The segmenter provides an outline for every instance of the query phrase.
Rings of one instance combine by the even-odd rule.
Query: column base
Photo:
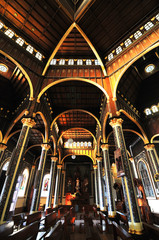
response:
[[[128,222],[129,228],[128,232],[132,234],[141,235],[143,234],[143,226],[141,222],[137,223]]]

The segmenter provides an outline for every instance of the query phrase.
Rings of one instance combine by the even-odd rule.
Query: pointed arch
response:
[[[93,45],[89,39],[83,31],[77,24],[78,23],[73,22],[72,24],[65,33],[61,39],[52,53],[43,71],[42,75],[44,76],[49,66],[50,62],[54,57],[58,51],[60,47],[66,38],[73,29],[75,27],[83,37],[86,41],[92,50],[94,54],[98,60],[102,69],[104,76],[108,75],[106,74],[106,70],[102,61],[98,53]]]
[[[30,100],[32,100],[34,96],[33,86],[30,78],[26,72],[18,62],[13,58],[1,50],[0,49],[0,53],[6,57],[16,65],[21,71],[24,75],[26,79],[28,82],[30,90]]]
[[[50,138],[52,138],[53,142],[53,148],[54,146],[53,155],[55,155],[57,154],[57,145],[56,140],[53,134],[52,136],[51,134]]]
[[[109,96],[105,89],[100,85],[99,84],[92,81],[88,79],[76,77],[72,77],[70,78],[66,78],[60,79],[47,85],[48,86],[44,87],[38,95],[37,100],[37,102],[40,102],[40,99],[43,94],[51,87],[57,84],[68,81],[81,81],[86,82],[95,86],[99,88],[105,95],[108,101],[109,97]]]
[[[84,113],[88,114],[93,117],[96,121],[101,131],[101,126],[100,122],[96,116],[90,112],[82,109],[70,109],[72,110],[67,110],[61,113],[56,117],[55,118],[51,124],[50,130],[51,129],[52,131],[52,128],[57,119],[63,114],[74,111],[84,112]]]
[[[159,140],[156,140],[155,142],[154,138],[159,137],[159,134],[155,134],[155,135],[151,137],[150,143],[159,143]]]
[[[1,131],[0,132],[0,142],[4,141],[3,140],[3,135]]]
[[[140,130],[143,136],[145,144],[149,143],[149,141],[146,135],[146,134],[140,124],[132,117],[125,111],[125,110],[121,109],[118,111],[121,112],[131,120],[131,121],[135,123]]]
[[[111,113],[107,112],[104,118],[102,130],[102,133],[103,143],[106,143],[106,125],[108,118],[110,114]]]
[[[115,83],[114,89],[113,92],[113,98],[116,99],[117,95],[116,97],[117,89],[118,85],[122,77],[129,67],[136,61],[141,57],[155,48],[159,46],[159,42],[158,42],[154,44],[153,44],[139,54],[135,57],[134,58],[134,59],[129,62],[123,67],[122,66],[121,72],[120,72],[118,77]]]

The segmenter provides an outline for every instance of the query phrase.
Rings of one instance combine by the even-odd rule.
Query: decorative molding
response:
[[[35,126],[36,124],[35,120],[31,118],[24,118],[20,121],[23,123],[23,126],[31,127],[31,128]]]

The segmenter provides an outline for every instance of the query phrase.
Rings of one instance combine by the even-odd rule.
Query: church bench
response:
[[[41,211],[36,212],[28,215],[27,214],[26,225],[30,225],[28,224],[32,223],[36,221],[40,221],[41,219],[42,214]]]
[[[44,223],[45,229],[51,228],[49,227],[54,226],[57,220],[56,212],[55,211],[51,213],[49,213],[49,214],[45,216],[44,221]]]
[[[63,230],[63,223],[62,225],[61,221],[58,221],[53,228],[52,226],[50,230],[44,238],[44,239],[51,240],[51,239],[53,240],[57,240],[62,238]]]
[[[14,228],[15,228],[19,229],[23,224],[26,220],[24,219],[25,215],[25,213],[20,213],[12,216],[12,220],[14,221]]]
[[[127,214],[117,211],[116,212],[116,217],[119,225],[120,225],[120,221],[126,225],[128,225],[128,223]]]
[[[148,224],[144,222],[143,221],[143,225],[146,236],[149,237],[154,240],[159,239],[159,228],[156,226]]]
[[[53,212],[53,210],[50,206],[50,208],[46,208],[45,213],[45,215],[49,215],[48,214]]]
[[[92,208],[94,213],[94,217],[98,217],[99,215],[97,211],[97,207],[94,207]]]
[[[63,216],[62,211],[63,213],[63,207],[59,207],[61,208],[58,208],[58,219],[59,219]]]
[[[6,222],[0,225],[0,239],[8,239],[8,235],[12,234],[13,233],[13,229],[14,223],[13,221],[9,221],[11,222]]]
[[[132,236],[124,229],[115,222],[113,220],[112,224],[113,226],[113,230],[114,240],[118,240],[118,236],[123,240],[133,240]]]
[[[98,231],[97,233],[94,229],[93,222],[91,217],[86,217],[85,220],[85,226],[86,240],[101,240],[100,235],[99,237]]]
[[[39,222],[37,221],[35,222],[34,222],[28,225],[13,233],[8,236],[8,239],[11,240],[20,240],[31,239],[29,240],[33,239],[36,239],[37,233],[38,235],[39,227]]]
[[[99,214],[100,218],[100,224],[97,225],[98,228],[100,232],[107,231],[105,232],[109,232],[109,225],[111,224],[108,223],[107,212],[101,212],[100,210]],[[104,221],[106,226],[106,230],[104,229],[103,231],[103,221]]]
[[[159,225],[159,214],[155,213],[151,213],[152,219],[154,224],[155,224]]]

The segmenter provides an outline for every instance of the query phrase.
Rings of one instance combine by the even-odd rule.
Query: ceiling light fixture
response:
[[[4,72],[4,73],[8,71],[8,67],[5,65],[1,63],[0,64],[0,72]]]
[[[71,157],[72,159],[76,159],[76,155],[72,155]]]
[[[150,64],[145,67],[145,71],[148,73],[150,73],[155,69],[155,65],[154,64]]]

